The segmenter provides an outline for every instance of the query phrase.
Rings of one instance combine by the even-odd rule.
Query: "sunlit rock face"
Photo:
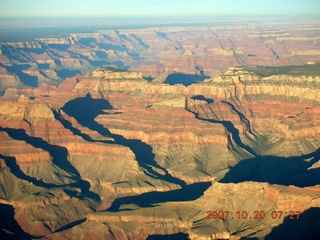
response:
[[[137,29],[103,30],[92,33],[80,33],[57,37],[36,38],[30,41],[2,42],[0,48],[0,239],[30,239],[35,238],[58,239],[238,239],[246,238],[261,239],[320,239],[318,221],[320,205],[320,104],[319,27],[315,21],[295,22],[278,22],[233,23],[229,25],[195,26],[172,26]]]
[[[159,83],[173,78],[179,74],[183,73],[195,82],[219,75],[225,72],[229,67],[240,66],[281,66],[298,65],[320,61],[318,26],[317,21],[307,20],[301,21],[293,20],[250,22],[244,19],[243,21],[226,25],[216,24],[201,26],[174,26],[133,29],[109,30],[102,30],[91,33],[74,33],[68,34],[64,37],[51,37],[35,38],[29,41],[0,42],[0,93],[11,87],[26,86],[39,86],[44,83],[58,85],[67,78],[82,74],[90,73],[98,68],[111,66],[124,69],[130,69],[141,73],[145,78]],[[114,78],[140,78],[143,76],[133,76],[138,73],[112,73]],[[102,71],[95,71],[94,76],[103,76]]]
[[[125,79],[143,79],[143,77],[142,73],[141,73],[130,71],[119,70],[111,68],[102,68],[93,72],[92,75],[93,78],[97,78],[114,79],[122,80]]]
[[[73,236],[90,239],[98,238],[115,239],[145,239],[164,235],[181,239],[239,239],[250,236],[260,239],[280,235],[296,221],[309,229],[310,236],[317,237],[315,218],[319,212],[320,203],[319,192],[319,156],[320,136],[319,77],[314,72],[318,64],[282,67],[235,67],[227,69],[224,74],[207,79],[203,82],[186,86],[182,84],[172,85],[148,81],[138,72],[109,68],[96,69],[93,73],[70,78],[58,86],[43,84],[39,87],[9,88],[0,99],[0,209],[10,224],[1,224],[1,236],[45,237],[52,239],[69,239]],[[296,236],[300,236],[302,229],[295,225]]]

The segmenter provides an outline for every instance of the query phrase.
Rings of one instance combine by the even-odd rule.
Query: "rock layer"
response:
[[[315,213],[320,206],[319,193],[319,152],[320,118],[318,77],[286,74],[269,74],[270,69],[230,68],[225,74],[207,80],[203,83],[186,86],[147,82],[139,73],[107,69],[69,79],[59,86],[43,85],[37,88],[8,89],[0,100],[0,202],[8,213],[11,205],[15,210],[11,220],[22,229],[13,229],[13,233],[23,232],[32,236],[54,239],[69,239],[72,235],[79,238],[138,239],[161,235],[181,236],[192,239],[239,239],[243,237],[263,238],[274,233],[275,226],[285,227],[291,211],[300,212],[304,222],[309,223],[306,217]],[[229,211],[231,216],[223,219],[206,219],[209,211]],[[255,211],[264,212],[267,216],[255,219]],[[272,211],[283,211],[283,216],[273,218]],[[245,210],[251,219],[240,216]],[[7,225],[0,228],[9,231]]]
[[[17,87],[21,85],[37,86],[43,83],[58,84],[68,77],[72,77],[78,74],[85,74],[94,70],[98,67],[104,67],[108,66],[134,70],[142,73],[144,77],[159,82],[165,81],[169,74],[183,73],[200,81],[205,76],[213,77],[219,75],[230,67],[237,66],[250,66],[254,65],[267,66],[279,66],[298,65],[320,61],[319,49],[318,22],[310,20],[294,20],[286,21],[282,19],[278,21],[259,21],[254,23],[237,19],[227,26],[216,24],[201,26],[178,26],[156,27],[137,29],[102,30],[91,33],[73,33],[65,37],[52,37],[36,38],[30,41],[0,42],[0,90],[3,91],[11,86]]]

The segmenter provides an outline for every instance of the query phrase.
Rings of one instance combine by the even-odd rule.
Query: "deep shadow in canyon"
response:
[[[115,141],[118,144],[129,147],[134,154],[140,166],[144,169],[144,173],[150,177],[181,185],[182,189],[164,192],[153,192],[145,193],[140,195],[124,197],[116,199],[108,210],[111,211],[119,211],[120,206],[124,204],[135,204],[141,207],[151,207],[159,203],[171,201],[190,201],[199,198],[212,183],[206,182],[188,185],[183,181],[172,176],[168,173],[166,169],[157,164],[154,159],[155,155],[152,151],[152,147],[138,139],[127,139],[120,135],[111,133],[107,128],[95,121],[95,118],[99,115],[109,115],[102,110],[111,110],[113,108],[109,101],[104,99],[93,99],[88,93],[85,97],[72,100],[65,104],[65,105],[62,109],[65,113],[73,117],[82,125],[92,130],[96,131],[102,135],[112,137]],[[74,133],[81,136],[90,141],[96,141],[76,130],[68,122],[64,122],[64,125],[73,130]],[[153,167],[160,169],[165,172],[164,176],[153,170]],[[110,141],[105,142],[110,144]]]
[[[63,69],[61,70],[56,70],[56,72],[59,78],[64,79],[71,77],[73,77],[77,75],[77,74],[81,74],[80,70],[73,70],[67,69]]]
[[[262,156],[258,155],[253,149],[243,143],[239,134],[239,130],[235,128],[232,122],[228,121],[223,121],[212,119],[201,118],[198,113],[193,110],[187,108],[186,110],[194,114],[197,119],[217,124],[222,124],[228,134],[230,149],[234,148],[235,143],[237,148],[243,149],[253,155],[253,157],[249,159],[241,160],[238,164],[231,168],[229,172],[218,182],[225,183],[237,183],[246,181],[267,182],[271,184],[277,184],[289,186],[290,185],[294,185],[298,187],[305,187],[320,184],[320,168],[308,169],[315,163],[320,160],[320,148],[312,153],[300,156],[292,157]],[[249,120],[239,111],[235,109],[235,106],[230,103],[223,101],[223,103],[228,105],[239,116],[240,120],[246,124],[248,130],[251,132]]]
[[[265,237],[265,240],[272,240],[276,239],[289,240],[313,240],[320,239],[320,223],[319,219],[320,213],[320,208],[311,208],[300,214],[299,219],[295,215],[294,219],[290,219],[290,216],[285,217],[282,224],[272,229],[272,232]]]
[[[75,135],[79,136],[85,140],[85,141],[90,142],[98,142],[110,144],[114,144],[114,141],[108,140],[96,140],[92,138],[87,134],[83,133],[77,128],[73,126],[71,122],[64,118],[60,113],[60,112],[54,110],[53,113],[55,117],[55,119],[59,121],[64,127],[65,128],[69,130]]]
[[[195,100],[199,100],[206,101],[207,105],[208,104],[214,103],[214,100],[210,98],[206,98],[205,96],[201,95],[194,95],[196,96],[192,96],[191,99]]]
[[[51,144],[41,138],[28,135],[24,129],[22,129],[4,128],[0,127],[0,131],[4,131],[5,132],[12,138],[16,140],[23,141],[24,141],[29,144],[36,148],[40,148],[48,152],[49,152],[52,157],[52,161],[56,166],[65,171],[71,174],[73,179],[76,180],[80,178],[80,174],[79,173],[70,163],[67,158],[68,154],[68,152],[67,148],[60,146]]]
[[[170,85],[181,84],[187,86],[197,83],[202,82],[206,79],[210,78],[206,76],[188,74],[180,73],[173,73],[169,75],[168,75],[164,82],[165,83]]]
[[[7,66],[0,63],[0,66],[4,68],[9,72],[14,74],[17,75],[22,83],[27,86],[36,87],[38,86],[38,77],[36,76],[34,76],[24,73],[24,70],[26,70],[30,68],[32,66],[28,64],[14,64],[10,66]]]
[[[68,161],[68,152],[67,148],[58,145],[54,145],[49,143],[41,138],[31,136],[26,133],[24,129],[4,128],[0,127],[0,131],[4,131],[13,139],[26,142],[36,148],[39,148],[49,152],[52,158],[52,163],[69,174],[68,178],[72,179],[72,183],[69,184],[59,185],[51,183],[46,183],[42,181],[29,176],[22,172],[19,166],[18,166],[14,157],[0,155],[5,160],[6,164],[17,178],[28,181],[40,187],[46,188],[59,187],[63,188],[67,186],[73,187],[82,189],[80,194],[76,191],[68,190],[66,189],[64,190],[69,196],[74,197],[81,199],[88,197],[95,200],[95,201],[100,202],[100,198],[99,195],[91,191],[90,190],[90,183],[82,179],[79,173],[75,167]],[[60,174],[56,172],[55,175]]]
[[[192,201],[197,199],[202,196],[205,191],[211,186],[211,182],[202,182],[198,183],[191,184],[186,186],[181,189],[168,191],[164,192],[149,192],[138,195],[119,198],[114,201],[108,210],[109,211],[119,211],[121,205],[128,204],[134,204],[140,207],[145,207],[143,208],[156,206],[160,203],[173,202]],[[121,209],[124,210],[130,210],[128,209]]]
[[[27,175],[22,171],[16,161],[16,158],[11,156],[5,156],[1,154],[0,153],[0,158],[4,159],[5,162],[7,166],[10,170],[13,175],[18,178],[22,180],[28,181],[36,186],[42,187],[48,189],[52,188],[53,187],[57,187],[60,185],[50,183],[46,183],[43,181]]]
[[[228,135],[229,141],[229,146],[231,142],[233,142],[239,147],[243,149],[249,153],[254,156],[257,156],[256,152],[251,148],[243,143],[240,137],[239,131],[238,129],[234,127],[233,123],[231,121],[219,120],[203,118],[199,116],[199,113],[192,110],[188,108],[186,108],[187,111],[194,114],[195,118],[199,120],[208,122],[216,124],[221,124],[225,129]]]
[[[175,233],[177,234],[160,235],[152,235],[148,236],[146,240],[187,240],[189,239],[189,235],[185,233]]]
[[[53,232],[55,233],[64,231],[72,228],[85,222],[86,220],[87,219],[83,219],[73,222],[70,223],[60,228]]]
[[[237,183],[247,181],[267,182],[271,184],[290,185],[301,187],[313,186],[320,183],[320,169],[318,168],[308,170],[313,164],[320,160],[320,148],[314,152],[309,154],[296,157],[289,157],[263,156],[259,156],[249,159],[240,161],[239,163],[230,169],[230,170],[220,182],[225,183]]]
[[[29,240],[33,239],[33,237],[27,233],[23,231],[19,224],[17,222],[14,217],[14,210],[13,206],[5,204],[0,204],[0,239],[15,240]]]
[[[241,122],[245,123],[246,126],[248,131],[251,133],[252,133],[251,129],[251,125],[250,122],[243,113],[236,108],[236,106],[229,102],[225,101],[220,101],[223,103],[229,106],[232,110],[233,111],[238,115],[241,121]]]
[[[138,139],[127,139],[120,135],[111,133],[107,128],[95,121],[95,118],[99,115],[108,115],[102,110],[109,110],[113,108],[109,101],[104,99],[93,99],[89,93],[85,97],[72,100],[65,104],[65,105],[62,109],[64,112],[73,117],[83,126],[95,131],[104,136],[108,136],[114,139],[117,144],[124,146],[129,147],[131,151],[135,154],[136,159],[141,167],[144,169],[144,173],[150,177],[163,180],[169,182],[182,186],[186,186],[185,182],[181,180],[170,175],[166,169],[157,164],[154,159],[155,155],[152,151],[152,147]],[[159,174],[158,172],[153,169],[153,167],[160,169],[166,173],[163,175]],[[86,137],[87,140],[91,140],[90,139]]]

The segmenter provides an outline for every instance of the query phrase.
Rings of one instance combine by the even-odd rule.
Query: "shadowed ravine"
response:
[[[188,201],[198,199],[211,184],[210,182],[205,182],[188,185],[183,181],[170,175],[167,170],[156,163],[154,159],[155,155],[153,154],[151,146],[137,139],[127,139],[120,135],[111,133],[108,129],[94,120],[99,114],[107,114],[102,111],[105,109],[112,109],[112,107],[108,101],[103,99],[93,99],[89,94],[85,97],[72,100],[65,105],[62,110],[69,115],[74,117],[80,124],[92,130],[96,131],[102,135],[112,137],[115,141],[118,144],[129,147],[134,154],[139,165],[144,169],[144,173],[148,176],[156,179],[160,179],[169,182],[180,185],[182,189],[164,192],[153,192],[145,193],[140,195],[124,197],[116,199],[108,210],[111,211],[119,211],[120,206],[124,204],[135,204],[141,207],[151,207],[159,203],[174,201]],[[166,174],[162,175],[152,169],[154,167],[160,169]],[[73,129],[73,131],[91,141],[88,137]],[[69,129],[71,126],[66,122],[64,122],[65,125],[69,125]]]
[[[243,143],[240,137],[239,132],[230,121],[223,121],[201,118],[198,113],[186,108],[186,110],[194,114],[197,119],[208,122],[222,124],[231,138],[233,139],[234,143],[254,156],[253,158],[241,160],[238,164],[231,168],[229,172],[218,182],[227,183],[236,183],[248,181],[267,182],[271,184],[292,185],[300,187],[314,186],[315,185],[320,184],[320,172],[319,168],[313,169],[308,169],[315,163],[320,160],[320,149],[319,149],[312,153],[300,156],[289,157],[265,156],[260,156],[251,148]],[[247,128],[251,132],[250,122],[244,115],[244,114],[237,110],[233,104],[223,101],[226,104],[239,116],[240,120],[246,124]]]
[[[257,155],[253,149],[243,143],[240,137],[238,129],[234,127],[233,123],[230,121],[222,121],[218,120],[210,119],[203,118],[199,116],[199,113],[195,112],[188,108],[186,108],[187,111],[193,114],[199,120],[217,124],[222,124],[228,134],[237,145],[241,148],[245,150],[254,156],[258,156]]]
[[[22,230],[22,229],[15,219],[14,216],[14,207],[10,205],[4,204],[0,204],[0,239],[21,240],[29,240],[34,239],[32,236]]]
[[[96,140],[91,138],[88,134],[82,133],[79,129],[72,126],[72,123],[67,120],[60,115],[57,111],[53,111],[56,120],[58,120],[64,127],[65,128],[69,130],[75,135],[79,136],[83,139],[88,142],[98,142],[110,144],[114,144],[114,141],[104,140]]]
[[[237,183],[246,181],[267,182],[271,184],[290,185],[294,185],[300,187],[314,186],[315,185],[320,184],[320,169],[318,168],[308,170],[313,164],[320,160],[320,148],[318,150],[312,153],[305,155],[294,157],[286,157],[288,158],[272,156],[259,156],[249,159],[240,161],[237,165],[230,169],[230,170],[220,182],[225,183]]]
[[[27,69],[32,66],[28,64],[24,64],[18,65],[20,64],[14,64],[10,66],[7,66],[1,63],[0,62],[0,66],[6,69],[8,72],[16,74],[24,85],[29,86],[36,87],[38,84],[38,77],[36,76],[32,76],[25,73],[22,71]],[[6,52],[5,48],[2,49]],[[9,51],[8,54],[10,54]]]
[[[190,201],[195,200],[202,196],[204,192],[211,186],[211,182],[203,182],[191,184],[186,186],[181,189],[164,192],[151,192],[145,193],[138,195],[119,198],[114,201],[108,211],[119,211],[120,205],[129,204],[135,204],[141,207],[151,207],[155,206],[159,203],[171,202],[184,201]],[[131,210],[129,209],[121,209],[124,210]]]
[[[145,174],[153,178],[159,179],[176,184],[180,185],[181,187],[186,186],[185,182],[181,180],[170,175],[167,170],[156,163],[152,149],[149,145],[137,139],[127,139],[120,135],[111,133],[107,128],[100,124],[95,121],[95,119],[98,115],[105,114],[102,110],[109,110],[113,108],[108,100],[102,99],[94,99],[88,94],[83,98],[79,98],[69,101],[62,109],[64,112],[73,117],[83,126],[95,131],[104,136],[112,137],[115,141],[115,143],[124,146],[129,147],[132,152],[134,153],[139,165],[144,169]],[[157,172],[153,170],[153,167],[160,169],[166,173],[162,175]],[[84,135],[77,132],[79,136],[85,137],[86,140],[93,141],[89,137]],[[65,127],[66,126],[67,122],[64,122]],[[71,127],[69,125],[69,130]],[[73,128],[74,134],[75,132]]]
[[[146,238],[148,239],[145,240],[188,240],[190,239],[188,234],[184,233],[175,233],[177,234],[160,235],[152,235]]]
[[[320,223],[319,225],[320,208],[316,207],[312,207],[301,214],[297,220],[291,220],[289,216],[285,217],[282,224],[272,229],[272,232],[265,237],[265,240],[283,239],[298,240],[304,239],[305,240],[313,240],[320,239]]]
[[[226,104],[226,105],[230,106],[233,111],[237,114],[242,122],[245,123],[245,124],[247,128],[247,132],[248,130],[251,134],[252,132],[250,122],[245,116],[243,113],[238,110],[237,110],[235,106],[229,102],[225,101],[221,101],[221,102]]]
[[[57,187],[63,187],[70,186],[82,189],[80,195],[76,192],[65,190],[66,193],[73,197],[81,199],[85,197],[89,197],[97,201],[101,201],[99,195],[90,191],[90,184],[86,181],[82,179],[79,173],[75,167],[69,162],[67,158],[68,154],[68,150],[64,147],[56,145],[50,144],[41,138],[29,136],[23,129],[4,128],[0,127],[0,131],[4,131],[13,139],[17,140],[24,141],[29,144],[36,148],[39,148],[49,152],[52,157],[52,163],[65,172],[69,173],[69,176],[62,176],[69,178],[72,182],[69,184],[65,184],[59,185],[51,183],[46,183],[42,181],[29,176],[22,172],[20,168],[16,163],[16,159],[13,157],[0,155],[5,160],[6,164],[14,175],[19,178],[31,182],[37,186],[46,188]]]
[[[166,84],[173,85],[177,84],[181,84],[185,86],[189,86],[189,85],[197,83],[202,82],[206,79],[210,78],[206,76],[188,74],[180,73],[173,73],[169,75],[168,75],[164,82]]]
[[[22,180],[25,180],[35,185],[36,186],[43,187],[47,189],[54,187],[58,187],[60,185],[50,183],[46,183],[43,181],[27,175],[21,170],[19,166],[16,162],[16,158],[11,156],[5,156],[1,154],[0,153],[0,158],[4,159],[7,166],[10,170],[13,175]]]
[[[24,141],[29,144],[36,148],[40,148],[48,152],[49,152],[52,157],[52,161],[56,166],[65,171],[71,174],[73,179],[76,180],[80,178],[80,174],[79,173],[70,163],[67,158],[68,154],[68,150],[64,147],[56,145],[50,144],[41,138],[29,136],[25,131],[26,130],[22,129],[4,128],[0,127],[0,131],[4,131],[5,132],[12,138],[16,140]]]

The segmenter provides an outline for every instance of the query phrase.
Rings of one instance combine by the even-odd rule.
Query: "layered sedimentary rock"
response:
[[[286,219],[292,218],[292,221],[306,220],[302,214],[305,210],[319,205],[319,189],[304,189],[259,183],[247,182],[239,184],[223,184],[215,183],[206,191],[202,197],[192,202],[175,202],[163,203],[152,208],[143,209],[135,205],[123,205],[127,209],[120,212],[102,212],[89,214],[87,220],[79,225],[69,230],[63,232],[50,235],[51,239],[68,239],[72,236],[91,239],[102,236],[109,239],[124,239],[128,238],[137,239],[145,239],[149,236],[173,235],[179,233],[183,233],[191,239],[232,239],[236,240],[249,235],[253,238],[259,238],[264,236],[272,231],[272,227],[281,223]],[[309,219],[309,225],[313,221]]]
[[[103,69],[103,68],[93,72],[92,77],[95,78],[99,78],[116,79],[120,80],[131,79],[143,79],[143,77],[142,73],[140,73],[129,71],[118,71],[112,70],[112,67],[109,71],[109,69]]]
[[[320,113],[319,76],[304,71],[311,66],[284,68],[230,68],[222,75],[208,79],[204,82],[187,86],[156,83],[145,80],[140,73],[118,69],[99,69],[91,74],[69,78],[58,86],[43,84],[37,88],[7,89],[0,101],[0,206],[16,227],[1,225],[1,235],[22,234],[53,239],[69,239],[72,235],[79,238],[138,239],[168,235],[183,239],[239,239],[243,237],[262,238],[278,234],[289,226],[287,220],[300,214],[302,226],[313,226],[311,220],[319,210],[319,157]],[[224,217],[208,217],[208,211],[223,211]],[[9,215],[13,207],[14,214]],[[165,39],[163,34],[157,35]]]
[[[249,66],[253,65],[268,66],[282,66],[302,64],[320,61],[320,57],[318,48],[319,36],[317,36],[319,30],[317,22],[311,21],[300,22],[291,20],[287,22],[282,20],[275,22],[264,21],[257,23],[239,22],[226,26],[213,24],[206,26],[173,26],[136,29],[102,30],[91,33],[73,33],[65,37],[52,37],[36,38],[30,41],[0,42],[0,70],[5,69],[7,73],[0,72],[0,90],[4,90],[12,86],[17,87],[18,85],[37,86],[44,82],[52,84],[57,84],[68,77],[72,77],[78,74],[85,74],[99,67],[111,66],[134,70],[141,73],[144,77],[160,82],[165,81],[169,74],[184,73],[200,79],[205,76],[212,77],[219,75],[232,66]]]

